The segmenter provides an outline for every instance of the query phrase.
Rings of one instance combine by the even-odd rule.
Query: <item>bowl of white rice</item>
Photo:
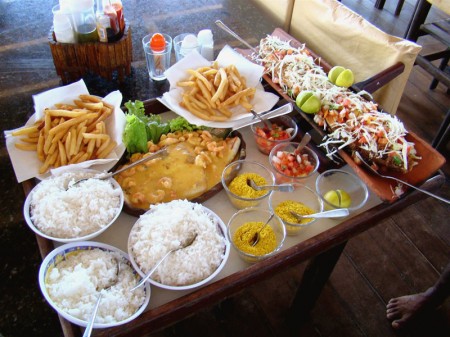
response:
[[[64,243],[87,240],[94,238],[111,226],[120,214],[124,203],[124,196],[120,185],[113,179],[88,179],[68,188],[69,182],[84,178],[93,177],[104,173],[99,171],[87,169],[67,172],[48,177],[35,186],[26,198],[23,211],[26,222],[35,233],[45,238]]]
[[[107,328],[127,323],[139,316],[146,308],[150,299],[150,285],[146,284],[135,290],[131,291],[141,278],[134,270],[126,253],[112,246],[97,242],[83,241],[65,244],[55,249],[47,255],[40,266],[39,275],[39,283],[42,294],[51,307],[67,320],[77,325],[85,327],[91,316],[100,292],[102,296],[93,328]],[[104,288],[111,283],[111,279],[118,281],[110,289]],[[117,262],[120,266],[117,274]]]
[[[206,284],[219,274],[228,259],[230,251],[230,244],[226,236],[226,227],[222,220],[214,212],[200,204],[184,200],[175,200],[168,203],[157,204],[139,218],[132,228],[128,240],[128,251],[132,265],[143,278],[169,250],[178,248],[186,238],[195,233],[196,237],[190,246],[173,252],[160,264],[149,280],[151,284],[163,288],[173,290],[183,290],[192,289]]]

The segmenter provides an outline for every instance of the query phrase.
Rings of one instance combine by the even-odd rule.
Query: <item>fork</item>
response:
[[[448,204],[450,204],[450,200],[448,200],[442,197],[436,195],[432,193],[415,186],[395,177],[380,174],[380,173],[373,168],[370,164],[366,162],[360,154],[359,152],[355,151],[356,156],[361,162],[366,167],[373,173],[379,176],[380,177],[387,179],[391,179],[396,181],[402,184],[404,184],[410,187],[430,196],[444,202]]]

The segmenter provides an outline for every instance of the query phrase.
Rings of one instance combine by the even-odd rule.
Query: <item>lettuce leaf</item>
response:
[[[123,137],[123,141],[129,154],[138,153],[136,152],[144,153],[148,152],[147,141],[147,127],[145,123],[136,115],[132,114],[126,114],[126,124],[124,130]]]
[[[163,123],[160,115],[152,114],[146,114],[144,104],[142,101],[136,100],[134,102],[130,101],[124,104],[127,109],[125,129],[123,135],[123,141],[129,154],[132,154],[138,152],[144,153],[148,152],[147,142],[152,141],[155,145],[159,142],[161,135],[173,132],[185,130],[190,131],[199,129],[201,128],[191,124],[184,118],[179,116],[165,123]]]

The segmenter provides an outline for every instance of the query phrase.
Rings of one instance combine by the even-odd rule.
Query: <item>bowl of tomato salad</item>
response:
[[[284,115],[269,120],[269,123],[265,124],[261,122],[251,125],[251,129],[256,143],[259,150],[263,153],[268,155],[273,148],[277,145],[284,142],[290,142],[296,137],[298,130],[297,124],[295,122],[291,117]]]
[[[300,182],[314,174],[318,169],[320,163],[317,154],[308,147],[304,147],[299,153],[297,150],[298,142],[285,142],[277,145],[272,149],[269,155],[269,160],[272,168],[275,173],[276,181],[278,183],[285,183]]]

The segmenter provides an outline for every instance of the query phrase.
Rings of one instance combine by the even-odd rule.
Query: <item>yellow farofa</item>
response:
[[[304,225],[314,220],[314,218],[307,218],[303,219],[299,222],[296,217],[291,214],[291,210],[301,215],[306,215],[315,213],[315,211],[309,207],[302,203],[290,200],[287,200],[280,203],[276,206],[274,211],[276,215],[277,215],[286,223]],[[297,229],[296,227],[290,226],[285,226],[289,230]]]
[[[264,222],[247,222],[241,226],[237,229],[233,236],[233,242],[237,248],[246,253],[251,254],[256,256],[260,256],[268,254],[275,250],[277,245],[276,235],[271,226],[267,226],[259,233],[260,237],[258,243],[254,246],[251,245],[251,241],[256,232],[260,230],[264,224]]]
[[[247,179],[253,179],[257,185],[267,185],[266,179],[259,175],[255,173],[244,173],[235,177],[231,182],[228,187],[230,191],[237,196],[244,198],[251,199],[256,199],[261,197],[267,194],[268,192],[264,190],[258,191],[254,189],[247,184]]]

